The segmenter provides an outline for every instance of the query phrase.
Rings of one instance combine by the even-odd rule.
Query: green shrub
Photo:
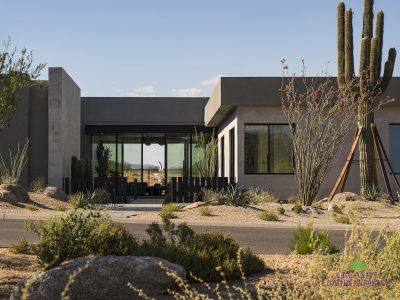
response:
[[[248,199],[249,203],[255,205],[263,203],[273,203],[278,201],[278,198],[273,194],[268,191],[263,189],[259,187],[251,187],[248,192]]]
[[[280,206],[277,208],[278,213],[281,215],[285,215],[285,211],[284,207]]]
[[[241,277],[240,267],[237,261],[237,254],[240,248],[238,244],[229,236],[214,232],[196,233],[185,224],[179,224],[177,227],[168,220],[164,220],[163,229],[158,223],[152,223],[147,231],[151,239],[143,241],[142,255],[159,257],[182,266],[188,272],[190,272],[197,277],[207,281],[221,281],[221,274],[215,268],[220,267],[228,280]],[[264,263],[248,249],[242,251],[241,256],[241,260],[244,273],[247,274],[258,272],[264,269]]]
[[[91,193],[87,193],[79,192],[69,196],[69,198],[68,202],[76,208],[80,208],[84,209],[89,207],[90,206],[92,201],[91,196],[92,196]]]
[[[209,206],[203,206],[205,207],[200,207],[199,210],[199,214],[202,216],[212,216],[212,212],[211,208],[207,207]]]
[[[20,241],[15,244],[14,243],[10,249],[11,252],[17,254],[27,254],[31,255],[36,254],[36,248],[34,244],[28,241],[24,238],[23,237]]]
[[[258,214],[258,216],[261,220],[268,221],[278,221],[278,217],[274,213],[267,211],[263,211]]]
[[[221,204],[232,206],[244,206],[248,204],[249,204],[249,200],[244,193],[244,191],[242,187],[231,185],[227,185],[229,186],[219,192],[221,193],[220,194],[223,199],[223,203]]]
[[[40,262],[48,268],[59,264],[66,260],[86,256],[91,254],[102,255],[106,255],[113,254],[118,255],[133,254],[136,248],[137,240],[120,225],[113,222],[108,218],[98,213],[73,211],[65,216],[48,219],[37,223],[29,223],[29,228],[38,235],[37,254]]]
[[[37,177],[30,183],[28,191],[29,190],[30,192],[39,193],[44,192],[47,186],[47,181],[45,177],[41,176]]]
[[[177,218],[176,212],[180,211],[181,209],[181,208],[178,204],[172,203],[168,203],[164,205],[163,204],[161,211],[159,212],[159,216],[163,219],[168,219]]]
[[[66,211],[66,206],[62,205],[56,205],[54,209],[56,211]]]
[[[367,187],[363,192],[363,197],[368,201],[376,201],[382,198],[383,195],[378,185],[372,185],[371,186],[367,186]]]
[[[332,216],[335,221],[336,222],[342,224],[350,224],[351,222],[350,217],[346,215],[334,213],[332,213]]]
[[[91,196],[91,199],[92,203],[90,204],[107,204],[111,202],[112,198],[111,194],[108,192],[103,188],[99,188],[94,190]]]
[[[292,209],[293,212],[297,214],[300,214],[302,211],[302,207],[301,203],[297,202],[298,203],[295,203]]]
[[[313,225],[309,225],[306,227],[300,226],[293,234],[292,238],[290,242],[290,247],[293,252],[297,254],[303,255],[314,254],[332,254],[338,252],[338,251],[331,241],[329,236],[327,232],[325,231],[314,230]]]
[[[25,208],[31,211],[37,211],[39,210],[38,206],[37,206],[33,204],[27,204],[26,203]]]

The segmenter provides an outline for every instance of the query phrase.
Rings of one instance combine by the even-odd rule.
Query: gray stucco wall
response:
[[[0,130],[0,151],[6,164],[9,165],[9,149],[11,149],[11,153],[13,156],[16,152],[19,144],[21,150],[27,141],[29,137],[29,108],[30,104],[29,97],[30,93],[29,88],[24,88],[17,92],[16,96],[18,100],[18,106],[16,111],[9,123],[9,126]],[[29,183],[29,180],[27,168],[25,168],[21,176],[20,184],[26,187]]]
[[[49,185],[56,186],[62,188],[64,177],[70,177],[70,160],[73,155],[80,156],[80,132],[81,106],[80,89],[66,72],[61,68],[49,68],[49,85],[48,108],[49,123],[48,128],[48,137],[49,141],[48,152],[48,175]]]
[[[261,123],[270,124],[279,123],[286,124],[287,120],[282,111],[280,106],[239,106],[235,110],[224,122],[219,128],[218,138],[225,137],[225,174],[229,174],[229,130],[234,127],[236,131],[236,160],[237,180],[239,185],[247,187],[253,186],[255,187],[259,186],[267,189],[283,199],[296,195],[295,175],[282,175],[278,174],[258,175],[246,175],[244,172],[244,124]],[[375,122],[385,148],[389,156],[389,124],[400,123],[400,107],[395,105],[388,105],[383,107],[375,113]],[[334,161],[332,167],[320,189],[319,197],[326,197],[330,192],[338,177],[350,150],[351,145],[354,132],[350,132]],[[352,165],[345,190],[359,193],[359,171],[358,162],[352,163]],[[384,192],[384,185],[379,166],[377,164],[378,182]],[[389,178],[393,191],[397,190],[393,179],[390,175]],[[358,160],[358,152],[353,159]]]
[[[34,87],[30,89],[29,121],[29,154],[28,169],[30,182],[37,177],[48,177],[48,89],[47,82],[45,82],[39,87]]]

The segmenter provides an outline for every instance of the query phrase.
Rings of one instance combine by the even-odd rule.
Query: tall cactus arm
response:
[[[378,95],[383,94],[386,90],[392,78],[397,53],[395,48],[391,48],[389,51],[389,56],[387,61],[385,64],[384,73],[381,82],[377,87],[376,93],[377,91]]]
[[[352,24],[353,13],[351,9],[350,9],[346,11],[345,16],[345,76],[346,82],[348,86],[353,84],[354,76],[355,72],[354,71],[354,55],[353,50],[354,52],[353,37],[353,22]]]
[[[379,81],[378,66],[378,55],[380,42],[378,37],[374,37],[371,41],[370,58],[370,63],[369,67],[370,71],[370,84],[372,88],[375,88]]]
[[[345,4],[342,2],[340,2],[337,7],[338,23],[338,84],[341,91],[343,92],[346,90],[345,71]]]
[[[371,43],[370,38],[366,37],[363,37],[361,43],[360,66],[359,72],[360,84],[360,90],[361,94],[367,92],[368,86],[368,76],[369,60],[370,52],[369,54],[370,44]]]
[[[363,25],[363,38],[365,37],[372,38],[373,36],[373,20],[374,16],[373,11],[374,0],[364,0],[364,6]]]
[[[379,11],[377,15],[376,26],[375,36],[379,39],[378,51],[377,64],[378,69],[377,70],[378,78],[379,80],[381,75],[382,59],[382,55],[384,31],[384,15],[383,11]]]

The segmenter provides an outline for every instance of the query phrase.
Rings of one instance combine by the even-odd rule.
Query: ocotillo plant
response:
[[[361,43],[361,49],[359,73],[359,78],[356,79],[354,70],[353,37],[353,13],[351,9],[346,10],[343,2],[338,3],[338,83],[342,93],[351,93],[359,97],[358,118],[358,126],[361,130],[361,136],[359,142],[360,180],[361,194],[371,186],[375,184],[373,175],[375,166],[375,157],[372,133],[370,125],[374,122],[374,99],[385,92],[391,80],[393,73],[396,55],[396,49],[390,48],[388,59],[384,67],[383,75],[381,78],[382,51],[383,43],[384,21],[384,13],[380,10],[377,15],[375,37],[373,34],[373,21],[374,17],[373,8],[374,0],[364,0],[363,31]]]

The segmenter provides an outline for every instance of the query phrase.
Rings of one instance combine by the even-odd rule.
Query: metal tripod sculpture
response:
[[[385,185],[387,192],[390,197],[390,203],[394,205],[394,199],[392,191],[389,182],[387,173],[384,162],[386,161],[390,170],[391,174],[395,181],[398,189],[400,192],[400,186],[399,182],[396,177],[393,169],[383,145],[382,141],[380,137],[375,124],[371,124],[371,128],[373,140],[377,154],[378,154],[378,159],[384,180]],[[349,173],[355,152],[361,135],[361,129],[357,127],[357,129],[352,145],[351,149],[344,166],[328,198],[328,202],[332,200],[336,193],[339,187],[340,194],[344,189]],[[383,160],[382,153],[384,157]]]

